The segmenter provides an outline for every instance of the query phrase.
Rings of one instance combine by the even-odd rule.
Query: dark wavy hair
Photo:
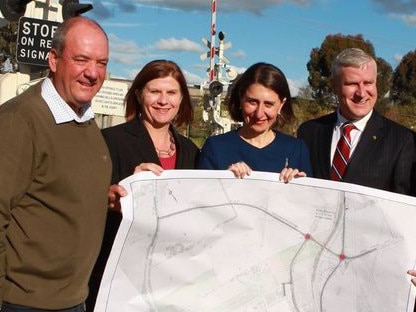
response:
[[[181,69],[175,62],[168,60],[155,60],[146,64],[140,71],[135,78],[125,97],[126,111],[125,115],[127,120],[131,120],[136,116],[140,116],[142,112],[142,105],[138,100],[140,97],[146,84],[150,81],[156,79],[170,76],[174,78],[179,84],[182,97],[178,113],[173,122],[174,122],[175,126],[179,126],[183,124],[188,124],[192,122],[194,114],[190,96],[185,77]],[[136,94],[136,90],[138,91],[139,97]]]
[[[276,92],[282,101],[285,97],[287,102],[285,102],[273,128],[280,128],[293,119],[294,115],[291,96],[289,86],[286,78],[283,72],[277,67],[268,63],[260,62],[254,64],[247,69],[237,81],[233,87],[228,103],[228,109],[231,117],[234,121],[243,122],[243,116],[241,108],[241,102],[248,88],[253,84],[259,84]]]

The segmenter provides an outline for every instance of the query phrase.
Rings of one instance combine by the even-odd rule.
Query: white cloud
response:
[[[416,1],[411,0],[405,1],[407,0],[394,0],[396,1],[388,0],[372,0],[373,3],[382,11],[390,13],[400,13],[407,14],[410,12],[415,12],[416,8]]]
[[[141,56],[145,55],[145,51],[143,48],[139,47],[135,41],[131,40],[123,40],[113,34],[109,34],[108,37],[109,37],[110,47],[110,53],[120,54],[127,55],[141,55]]]
[[[202,47],[198,44],[188,39],[184,38],[182,39],[171,38],[167,39],[162,39],[155,43],[154,46],[155,49],[164,51],[168,51],[183,52],[183,51],[190,52],[198,52],[200,53],[204,51]]]
[[[122,65],[121,68],[129,68],[129,71],[138,67],[141,59],[147,56],[147,51],[139,46],[138,46],[136,42],[132,40],[123,40],[113,34],[109,34],[110,50],[110,56],[109,71],[112,75],[115,73],[111,73],[111,68],[119,68],[121,67],[116,65]],[[127,72],[127,77],[131,79],[131,73]],[[121,75],[123,73],[116,73],[117,75]],[[134,71],[137,73],[137,70]]]
[[[404,14],[400,16],[402,17],[401,18],[406,24],[416,26],[416,14],[412,15]]]
[[[298,81],[290,79],[286,79],[288,80],[289,87],[291,94],[292,98],[293,97],[297,96],[301,87],[304,87],[308,84],[304,81]]]
[[[230,57],[237,59],[244,59],[246,57],[246,53],[244,52],[245,51],[240,50],[236,51],[230,54]]]
[[[401,20],[405,22],[406,24],[416,26],[416,13],[414,13],[416,10],[416,1],[410,0],[409,1],[403,0],[394,0],[396,1],[388,0],[372,0],[376,7],[381,12],[387,13],[393,17]]]
[[[188,84],[191,85],[196,84],[196,85],[204,83],[206,80],[206,78],[204,78],[198,75],[185,70],[183,70],[184,75]]]
[[[396,63],[395,65],[394,63],[394,67],[398,65],[401,61],[403,57],[403,55],[399,54],[395,54],[393,57]]]
[[[102,0],[93,0],[94,9],[98,9],[93,13],[104,18],[114,15],[116,9],[125,12],[132,12],[137,11],[133,8],[144,6],[149,8],[162,9],[168,9],[188,11],[205,11],[211,8],[211,2],[206,0],[122,0],[114,1],[114,3],[106,2]],[[248,0],[227,0],[227,2],[218,1],[217,4],[218,8],[226,12],[246,11],[255,14],[259,14],[268,9],[277,6],[289,3],[300,6],[307,6],[319,0]]]

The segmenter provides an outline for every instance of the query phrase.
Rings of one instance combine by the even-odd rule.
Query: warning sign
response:
[[[52,21],[22,17],[19,20],[17,43],[17,49],[16,57],[18,62],[21,63],[43,66],[48,66],[48,60],[49,54],[52,44],[52,39],[55,32],[60,23]]]
[[[123,116],[125,115],[124,100],[126,94],[129,86],[127,82],[113,81],[109,80],[105,80],[102,87],[93,99],[91,105],[92,109],[95,113],[107,115]]]

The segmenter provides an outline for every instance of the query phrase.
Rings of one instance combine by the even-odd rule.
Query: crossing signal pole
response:
[[[223,51],[231,47],[231,42],[225,42],[225,33],[221,31],[218,33],[219,45],[217,48],[215,45],[217,32],[216,27],[217,0],[212,0],[211,13],[210,41],[202,37],[202,42],[208,47],[208,51],[200,56],[201,60],[209,58],[210,62],[208,69],[208,103],[204,103],[204,108],[203,117],[205,121],[210,121],[211,117],[216,124],[213,134],[223,133],[231,130],[231,120],[221,116],[221,95],[225,86],[228,86],[236,77],[236,72],[234,68],[230,66],[230,62]],[[216,62],[216,57],[219,60]]]

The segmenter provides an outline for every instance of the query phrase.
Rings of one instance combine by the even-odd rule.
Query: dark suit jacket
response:
[[[102,133],[109,149],[113,165],[112,184],[118,183],[121,180],[133,174],[135,167],[143,162],[161,164],[150,136],[143,123],[139,118],[134,118],[133,120],[113,127],[103,129]],[[193,142],[181,135],[171,126],[170,129],[174,137],[176,144],[176,149],[177,157],[175,169],[195,169],[199,153],[199,149]]]
[[[415,132],[390,120],[373,111],[354,152],[351,157],[343,182],[347,182],[408,195],[416,195],[415,184],[416,157]],[[313,176],[317,178],[330,179],[330,170],[331,164],[330,153],[333,130],[337,120],[336,112],[304,123],[298,128],[298,137],[305,141],[310,151]]]
[[[102,133],[107,144],[111,156],[113,167],[112,184],[116,184],[125,178],[133,174],[136,166],[144,162],[149,162],[161,165],[150,136],[144,125],[140,119],[136,118],[128,122],[112,127],[103,129]],[[94,268],[89,282],[90,290],[89,296],[86,301],[86,312],[92,312],[94,308],[96,298],[104,269],[113,244],[122,216],[119,212],[108,210],[106,225],[101,251]],[[192,141],[181,135],[171,125],[170,129],[175,139],[177,156],[175,169],[195,169],[199,154],[199,149]]]

